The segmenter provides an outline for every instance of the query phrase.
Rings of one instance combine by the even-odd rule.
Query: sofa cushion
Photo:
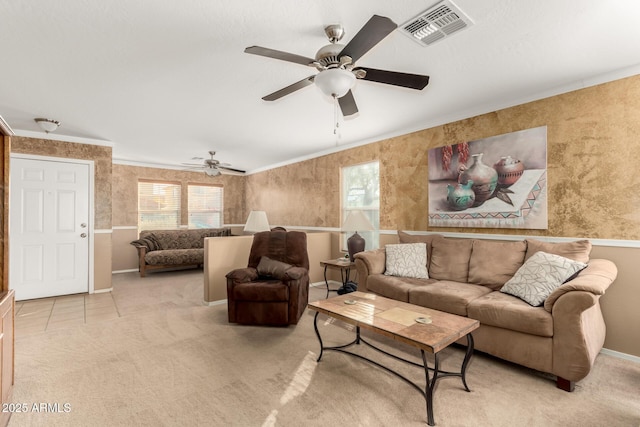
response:
[[[272,259],[266,256],[262,256],[257,267],[257,271],[260,276],[272,277],[281,280],[285,279],[285,273],[292,265]]]
[[[204,260],[204,249],[169,249],[167,250],[161,250],[149,252],[145,256],[146,263],[150,265],[168,265],[191,264],[203,264]]]
[[[553,336],[553,320],[552,315],[541,307],[533,307],[524,301],[516,297],[500,292],[495,291],[472,300],[468,305],[467,310],[468,317],[478,320],[483,324],[545,337],[549,337]]]
[[[560,243],[544,242],[533,239],[527,239],[527,250],[525,260],[527,260],[537,252],[543,252],[557,255],[577,261],[588,263],[592,246],[591,242],[587,240],[582,240],[570,242],[558,242]]]
[[[393,276],[413,278],[428,279],[427,262],[427,249],[425,243],[408,243],[406,244],[391,244],[385,245],[386,266],[384,274]]]
[[[436,282],[432,279],[420,279],[390,276],[382,274],[374,274],[367,277],[367,290],[385,297],[405,302],[409,302],[409,293],[411,289]]]
[[[427,248],[428,260],[427,268],[429,268],[430,259],[430,255],[432,250],[432,244],[433,240],[445,237],[440,234],[414,235],[398,230],[397,232],[399,240],[399,243],[425,243]]]
[[[527,260],[511,279],[501,288],[501,292],[503,292],[520,298],[533,306],[538,306],[542,305],[551,292],[557,288],[587,266],[587,264],[560,256],[543,252],[538,252]]]
[[[429,277],[434,279],[443,280],[449,280],[457,282],[467,282],[468,276],[469,262],[473,243],[472,239],[464,239],[446,238],[442,237],[437,239],[432,239],[432,249],[430,259]]]
[[[522,265],[524,261],[527,245],[524,241],[499,241],[481,240],[473,239],[472,251],[469,263],[468,283],[471,283],[484,285],[496,290],[500,289],[516,272]]]
[[[409,294],[409,302],[421,306],[463,316],[467,316],[467,307],[470,302],[493,291],[486,286],[443,280],[410,289]]]

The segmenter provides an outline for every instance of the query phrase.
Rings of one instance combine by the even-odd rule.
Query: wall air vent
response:
[[[428,46],[453,34],[469,27],[473,25],[473,21],[466,15],[450,0],[443,0],[405,23],[398,27],[400,31],[418,43],[423,46]]]

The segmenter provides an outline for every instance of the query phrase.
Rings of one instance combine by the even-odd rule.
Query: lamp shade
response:
[[[346,217],[342,226],[342,231],[367,231],[374,230],[374,227],[370,221],[366,216],[363,211],[359,210],[352,210],[348,212]]]
[[[361,210],[354,210],[348,212],[342,227],[342,231],[354,231],[353,235],[347,239],[347,247],[350,261],[354,263],[354,256],[356,253],[364,251],[365,247],[365,239],[358,234],[358,230],[362,231],[373,230],[374,228],[372,224]]]
[[[255,233],[265,231],[269,231],[270,227],[267,218],[266,211],[251,211],[247,219],[244,229],[245,232]]]
[[[332,97],[339,98],[343,96],[352,88],[355,83],[356,77],[352,72],[338,68],[334,68],[325,70],[316,75],[314,81],[317,87],[325,94]]]

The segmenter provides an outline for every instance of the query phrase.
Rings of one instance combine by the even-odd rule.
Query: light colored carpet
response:
[[[426,426],[425,400],[403,381],[358,359],[328,351],[317,364],[318,343],[313,330],[313,312],[307,312],[296,327],[280,328],[238,326],[227,323],[226,305],[210,307],[202,305],[202,272],[190,271],[151,274],[142,280],[135,273],[114,275],[114,296],[121,318],[23,336],[17,330],[15,354],[16,364],[13,402],[27,404],[29,412],[13,414],[9,426],[343,426]],[[472,392],[463,391],[459,377],[440,380],[434,398],[435,422],[440,426],[640,426],[640,364],[605,355],[598,356],[593,372],[570,393],[559,390],[548,376],[477,353],[469,366],[467,380]],[[347,325],[325,319],[318,324],[328,344],[345,342],[353,336]],[[442,369],[458,370],[464,350],[455,347],[442,352]],[[422,370],[391,361],[391,366],[424,382]],[[58,404],[60,412],[32,412],[33,403]],[[312,288],[311,299],[324,298],[324,288]],[[396,351],[417,358],[417,353],[399,346]],[[373,355],[377,360],[386,361],[381,355]]]

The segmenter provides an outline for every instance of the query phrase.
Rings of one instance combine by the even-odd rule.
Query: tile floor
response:
[[[15,329],[22,335],[42,332],[55,329],[101,321],[121,317],[111,292],[106,293],[70,295],[64,296],[16,302]]]

